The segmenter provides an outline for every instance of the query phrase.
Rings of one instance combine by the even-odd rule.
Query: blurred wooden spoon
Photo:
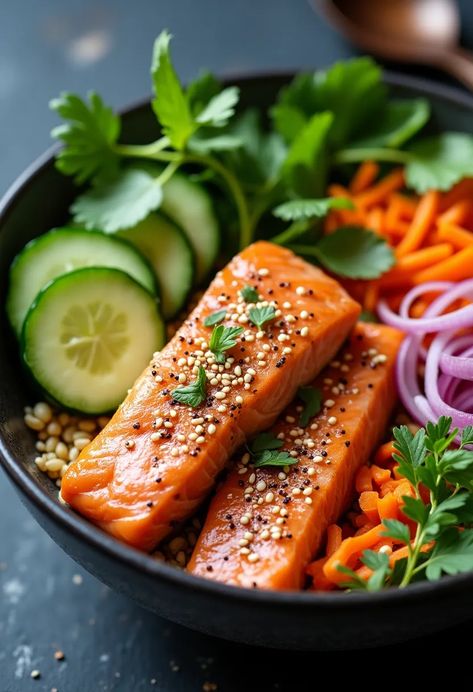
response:
[[[328,19],[337,28],[356,44],[374,54],[391,60],[421,63],[440,68],[448,72],[473,90],[473,54],[459,47],[460,21],[458,9],[454,0],[311,0],[314,4]]]

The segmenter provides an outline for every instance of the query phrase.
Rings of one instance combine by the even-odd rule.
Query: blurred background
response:
[[[27,165],[50,145],[49,131],[55,122],[47,103],[63,89],[84,93],[93,88],[118,109],[149,94],[149,65],[153,39],[166,26],[174,35],[173,50],[178,71],[185,81],[204,67],[224,76],[234,73],[321,67],[360,52],[315,10],[308,0],[238,0],[232,3],[219,0],[7,0],[0,0],[0,189],[2,194]],[[157,619],[95,581],[61,552],[30,518],[0,471],[0,692],[17,692],[25,690],[73,692],[161,690],[167,692],[202,690],[227,692],[306,689],[294,684],[294,669],[306,681],[317,663],[337,655],[281,655],[266,651],[255,651],[202,636]],[[455,84],[455,80],[436,68],[391,60],[383,61],[386,67]],[[473,50],[473,3],[469,0],[458,1],[462,45]],[[438,7],[448,0],[412,0],[426,23],[436,22]],[[428,641],[396,648],[401,652],[433,645]],[[368,0],[352,0],[338,3],[346,8],[368,4]],[[371,0],[372,5],[393,7],[399,0]],[[369,30],[379,38],[380,30],[376,20]],[[29,676],[34,669],[41,673],[38,679]],[[57,660],[57,651],[63,651],[65,660]],[[411,48],[420,42],[409,37]]]

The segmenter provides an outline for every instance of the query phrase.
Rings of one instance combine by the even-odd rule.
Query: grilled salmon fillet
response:
[[[285,442],[282,448],[292,454],[297,463],[286,468],[254,467],[248,453],[235,460],[235,466],[216,493],[210,505],[206,520],[187,569],[195,574],[235,585],[268,589],[298,589],[303,585],[304,569],[320,547],[327,526],[338,519],[350,500],[356,471],[367,461],[371,452],[382,436],[396,400],[394,373],[396,355],[403,337],[401,333],[387,326],[359,323],[336,359],[321,373],[312,386],[321,393],[322,409],[304,428],[300,427],[301,402],[296,399],[272,428],[275,437]]]
[[[270,426],[293,397],[299,385],[309,383],[336,352],[356,322],[360,309],[337,282],[284,248],[267,242],[257,242],[237,255],[214,279],[198,305],[164,349],[153,358],[109,423],[70,466],[62,480],[61,496],[70,506],[117,538],[142,550],[150,550],[181,521],[192,514],[208,493],[226,462],[247,437]],[[222,364],[208,348],[214,326],[205,326],[204,320],[219,310],[225,326],[237,326],[242,328],[235,345],[224,352]],[[191,385],[196,381],[201,366],[206,370],[206,399],[196,407],[175,401],[173,393],[176,388]],[[251,322],[250,313],[256,304],[249,303],[248,285],[259,293],[256,305],[269,319],[259,328]]]

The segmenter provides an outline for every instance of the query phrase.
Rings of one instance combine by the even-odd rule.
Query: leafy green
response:
[[[217,324],[225,319],[227,313],[226,309],[221,309],[223,310],[216,311],[207,316],[204,320],[204,326],[208,327],[213,326]]]
[[[297,394],[298,398],[305,404],[304,408],[300,415],[299,424],[302,428],[308,425],[310,419],[321,410],[322,396],[321,390],[317,388],[308,386],[303,386],[298,389]]]
[[[280,205],[273,210],[273,215],[286,221],[315,218],[321,218],[325,216],[333,209],[354,209],[353,202],[347,198],[339,197],[330,197],[332,198],[314,199],[299,199],[286,202]]]
[[[171,36],[167,31],[163,31],[155,41],[152,60],[151,73],[155,96],[152,102],[153,109],[163,129],[163,133],[168,137],[172,145],[179,150],[183,150],[190,137],[196,129],[195,122],[189,107],[188,101],[172,64],[169,47]]]
[[[270,432],[263,432],[256,436],[253,440],[250,445],[250,451],[255,454],[267,450],[273,450],[278,449],[284,445],[283,441],[279,439],[274,435]]]
[[[217,363],[225,363],[225,351],[235,346],[237,342],[236,338],[244,331],[243,327],[226,327],[223,325],[218,325],[213,329],[209,344],[209,348],[215,355]]]
[[[467,426],[462,430],[461,437],[461,447],[465,447],[464,446],[473,444],[473,426]]]
[[[297,459],[293,458],[288,452],[275,450],[265,450],[256,455],[254,462],[255,468],[270,466],[283,467],[292,465],[297,463]]]
[[[189,107],[194,117],[198,115],[213,98],[221,91],[222,87],[219,81],[208,70],[200,72],[199,76],[188,85],[186,94]]]
[[[219,128],[224,127],[233,115],[239,99],[239,89],[236,87],[228,87],[212,97],[206,105],[195,118],[196,122],[202,125],[208,125]]]
[[[390,100],[386,105],[382,113],[373,122],[368,134],[360,139],[355,140],[350,146],[354,148],[359,147],[388,147],[399,148],[415,135],[426,123],[430,116],[430,104],[423,98],[409,100]]]
[[[270,321],[274,319],[276,315],[276,312],[274,307],[268,305],[263,307],[253,307],[249,309],[248,314],[250,321],[257,327],[261,329],[265,323]]]
[[[426,575],[429,580],[436,580],[440,578],[443,572],[451,575],[473,570],[473,529],[467,529],[461,532],[457,529],[453,528],[439,537],[426,565]]]
[[[79,184],[98,177],[111,176],[117,173],[119,165],[119,157],[112,148],[119,136],[121,127],[120,118],[113,113],[112,109],[106,106],[99,95],[92,91],[88,96],[88,102],[73,94],[64,91],[58,98],[51,100],[50,105],[51,109],[58,113],[66,122],[54,128],[51,133],[52,137],[63,142],[64,146],[56,156],[56,166],[63,174],[74,176],[75,182]]]
[[[248,303],[257,303],[259,300],[259,295],[256,289],[250,285],[246,285],[239,291],[244,301]]]
[[[363,310],[360,314],[358,318],[358,321],[365,322],[376,323],[379,321],[376,315],[370,311],[368,310]]]
[[[175,388],[172,392],[172,396],[175,401],[188,405],[194,408],[198,406],[205,401],[207,380],[205,370],[202,366],[200,366],[196,380],[188,386],[182,386]]]
[[[394,519],[384,519],[383,523],[385,530],[382,534],[383,536],[392,538],[406,544],[410,544],[410,534],[408,526],[404,523],[398,520]]]
[[[327,151],[326,146],[328,133],[333,123],[333,115],[329,112],[324,112],[312,116],[304,127],[297,135],[292,143],[282,166],[282,177],[293,194],[303,197],[319,196],[325,190],[327,171]]]
[[[393,266],[396,261],[392,250],[386,242],[375,233],[360,227],[339,227],[335,232],[323,237],[319,242],[311,246],[293,246],[294,250],[304,254],[311,255],[317,258],[323,266],[337,274],[345,277],[357,279],[376,279]]]
[[[101,183],[97,183],[77,198],[70,208],[76,222],[90,229],[98,228],[108,233],[113,233],[121,229],[133,227],[160,206],[162,198],[162,190],[158,180],[142,170],[130,169],[123,172],[111,180]]]
[[[451,132],[423,139],[411,145],[408,150],[410,157],[406,170],[406,179],[407,185],[419,193],[423,193],[430,189],[447,190],[464,177],[473,175],[473,135]]]

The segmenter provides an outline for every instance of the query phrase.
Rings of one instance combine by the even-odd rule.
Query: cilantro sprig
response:
[[[385,519],[383,536],[394,539],[398,544],[407,546],[407,558],[396,561],[394,568],[390,566],[388,557],[372,551],[364,551],[361,559],[373,572],[367,583],[346,567],[340,568],[350,579],[346,585],[350,588],[380,589],[390,585],[405,587],[414,580],[425,579],[433,581],[438,579],[444,574],[455,574],[473,570],[473,509],[473,452],[465,447],[472,443],[473,431],[470,427],[463,429],[458,448],[453,445],[459,434],[458,428],[452,429],[452,418],[440,417],[436,424],[429,422],[414,435],[406,426],[393,429],[395,453],[399,473],[411,483],[415,491],[415,497],[403,496],[403,513],[414,522],[415,530],[412,536],[407,524],[395,519]]]
[[[270,466],[277,467],[283,467],[292,465],[297,463],[297,459],[293,457],[287,452],[280,449],[284,443],[271,433],[261,433],[253,440],[249,447],[249,451],[253,458],[253,465],[257,468]]]
[[[207,384],[205,369],[200,365],[196,380],[189,385],[175,388],[172,392],[172,396],[175,401],[188,405],[195,408],[204,402],[206,398]]]
[[[273,320],[276,315],[275,307],[267,305],[269,306],[258,307],[254,307],[249,309],[248,314],[250,320],[258,329],[262,329],[263,326],[268,322]]]
[[[225,351],[229,350],[237,344],[237,337],[244,331],[243,327],[226,327],[220,324],[213,329],[209,344],[209,348],[214,354],[217,363],[225,363]]]
[[[303,386],[298,389],[297,394],[298,398],[304,403],[304,408],[300,415],[299,421],[300,427],[306,427],[312,417],[316,415],[321,410],[322,400],[322,393],[320,389],[308,386]]]
[[[259,295],[256,289],[250,285],[246,285],[239,291],[244,301],[248,303],[255,303],[259,301]]]

